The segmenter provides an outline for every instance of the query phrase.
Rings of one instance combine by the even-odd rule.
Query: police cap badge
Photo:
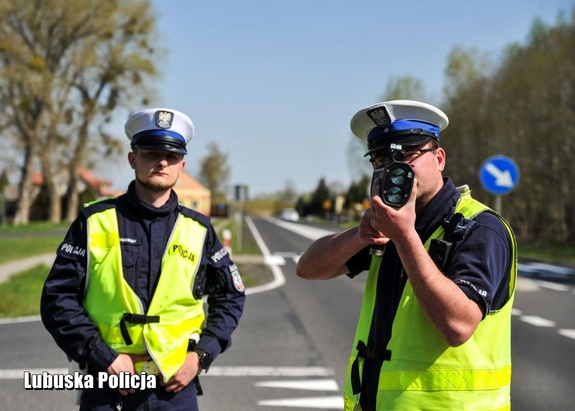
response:
[[[409,100],[391,100],[373,105],[362,109],[355,114],[351,120],[350,125],[353,134],[366,141],[368,150],[367,155],[376,150],[386,147],[393,143],[405,146],[415,146],[422,145],[432,140],[439,141],[439,132],[447,127],[448,119],[443,111],[427,103]]]
[[[164,108],[152,108],[140,111],[130,116],[125,125],[125,132],[127,136],[131,141],[131,146],[148,149],[162,150],[169,151],[181,154],[187,154],[186,144],[191,140],[194,135],[194,125],[190,118],[186,115],[176,110]]]

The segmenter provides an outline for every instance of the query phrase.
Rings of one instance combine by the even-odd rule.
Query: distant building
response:
[[[184,171],[178,180],[174,188],[182,205],[209,216],[211,207],[211,191],[197,180],[193,177]]]
[[[210,215],[211,201],[211,191],[197,180],[193,177],[184,171],[178,181],[174,188],[182,205],[186,206],[206,215]],[[112,190],[112,181],[96,177],[92,171],[85,167],[81,166],[77,170],[80,186],[78,191],[83,192],[88,189],[92,192],[93,198],[99,199],[110,197],[117,197],[126,191]],[[18,199],[18,188],[15,186],[7,186],[4,191],[6,203],[6,214],[11,217],[15,210],[15,205]],[[38,195],[43,185],[43,175],[39,172],[34,172],[32,179],[32,199],[34,200]]]
[[[77,173],[80,180],[81,187],[79,187],[79,191],[82,192],[87,188],[91,190],[95,198],[99,199],[102,198],[112,197],[116,197],[124,193],[126,191],[115,191],[111,189],[112,184],[112,180],[101,179],[97,178],[88,168],[81,166],[77,168]]]

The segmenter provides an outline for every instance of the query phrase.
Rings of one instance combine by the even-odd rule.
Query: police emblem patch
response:
[[[173,113],[166,111],[157,111],[155,114],[156,126],[159,128],[165,129],[169,129],[172,125],[173,117]]]
[[[238,269],[236,265],[235,264],[229,267],[232,278],[232,279],[234,286],[238,291],[243,292],[245,291],[245,287]]]
[[[368,111],[366,113],[378,127],[383,127],[387,126],[391,123],[391,119],[385,107],[378,107]]]

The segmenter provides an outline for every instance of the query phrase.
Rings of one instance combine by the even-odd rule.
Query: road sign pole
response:
[[[495,196],[495,201],[494,210],[499,214],[501,214],[502,196],[498,195]]]
[[[247,193],[248,189],[247,185],[236,185],[234,188],[235,195],[236,209],[235,217],[236,219],[236,246],[238,251],[242,251],[243,219],[243,204],[246,199],[247,201]]]
[[[498,155],[488,158],[481,167],[479,176],[481,183],[486,190],[495,196],[495,203],[493,209],[501,215],[502,201],[501,197],[513,190],[517,186],[519,179],[519,169],[512,159],[502,155]]]

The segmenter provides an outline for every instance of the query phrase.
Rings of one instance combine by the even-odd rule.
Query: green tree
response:
[[[0,224],[6,224],[6,199],[4,190],[8,186],[9,182],[8,176],[6,170],[2,170],[0,174]]]
[[[288,179],[285,184],[285,186],[283,190],[278,192],[277,196],[276,196],[279,201],[288,202],[293,202],[296,200],[297,196],[297,192],[295,188],[294,182],[292,180]]]
[[[575,206],[575,193],[571,183],[575,178],[575,170],[572,166],[572,158],[575,153],[575,138],[573,128],[575,116],[575,8],[569,17],[560,15],[555,26],[547,26],[538,20],[534,22],[526,45],[511,44],[506,49],[499,64],[486,69],[483,59],[474,51],[464,52],[460,49],[451,54],[446,72],[449,77],[445,108],[450,118],[450,125],[442,134],[441,142],[447,151],[447,174],[454,176],[457,183],[467,183],[477,188],[479,167],[489,157],[496,154],[507,155],[516,161],[521,171],[521,179],[515,190],[504,196],[502,213],[510,222],[519,238],[561,242],[575,240],[575,219],[571,211]],[[488,204],[493,203],[493,196],[479,187],[473,191],[475,197]]]
[[[354,204],[361,204],[366,200],[370,198],[369,192],[371,181],[371,176],[365,175],[359,180],[352,182],[348,190],[346,200],[346,207],[350,207]]]
[[[326,216],[326,210],[324,207],[325,201],[329,201],[333,202],[332,196],[324,178],[322,177],[319,182],[318,185],[312,194],[310,200],[308,213],[313,215],[320,216]]]
[[[491,149],[487,146],[493,141],[490,135],[491,126],[487,117],[490,113],[485,106],[490,89],[489,70],[489,59],[474,48],[467,50],[457,46],[449,54],[445,72],[446,76],[445,101],[442,107],[448,114],[450,123],[447,129],[441,133],[441,145],[447,150],[447,174],[451,176],[457,184],[471,184],[467,179],[469,175],[476,174],[481,162]]]
[[[428,100],[424,86],[421,80],[418,79],[411,76],[404,76],[394,77],[392,76],[388,81],[386,89],[382,97],[382,101],[401,99],[407,99],[424,101]]]

